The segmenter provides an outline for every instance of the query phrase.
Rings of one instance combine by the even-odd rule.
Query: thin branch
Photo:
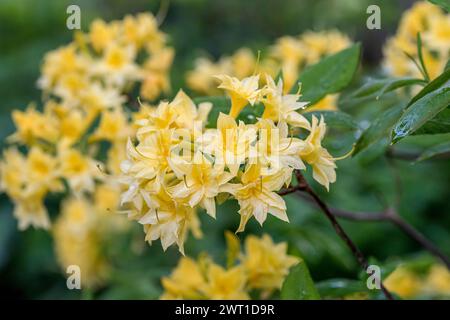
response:
[[[447,267],[450,271],[450,260],[444,253],[422,234],[399,215],[393,208],[389,208],[384,212],[352,212],[335,208],[330,208],[331,213],[336,217],[357,222],[389,222],[394,224],[413,240],[415,241],[425,249],[441,260]],[[317,205],[313,199],[307,195],[298,193],[297,195],[303,199],[313,204]]]
[[[361,267],[367,272],[368,264],[367,260],[359,249],[346,233],[336,219],[336,218],[325,203],[320,198],[309,185],[299,170],[296,170],[295,173],[299,184],[303,189],[307,193],[312,197],[317,205],[323,212],[330,222],[338,235],[346,244],[356,258]],[[390,292],[386,289],[382,283],[380,283],[381,289],[387,299],[392,300],[394,299]]]

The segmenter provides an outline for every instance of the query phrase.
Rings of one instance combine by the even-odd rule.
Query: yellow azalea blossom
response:
[[[347,36],[336,30],[329,30],[325,31],[317,32],[308,31],[301,35],[300,40],[305,49],[305,58],[307,64],[312,64],[317,62],[324,56],[336,53],[350,46],[351,42]]]
[[[450,273],[448,269],[443,265],[433,265],[430,269],[425,282],[425,287],[428,291],[449,297],[450,295]]]
[[[284,81],[284,85],[283,92],[285,93],[289,92],[296,82],[299,74],[299,69],[305,58],[306,50],[298,38],[286,36],[277,40],[275,44],[272,48],[272,56],[280,62]]]
[[[104,111],[101,116],[100,122],[98,127],[90,138],[92,141],[99,140],[106,140],[111,142],[120,141],[126,141],[131,133],[131,129],[128,125],[128,120],[126,114],[120,109],[116,109],[108,111]]]
[[[25,111],[14,110],[12,113],[12,118],[17,131],[8,138],[12,142],[19,142],[24,144],[31,145],[35,143],[39,140],[46,141],[54,143],[58,136],[58,120],[50,115],[41,113],[35,110],[33,106],[29,106]]]
[[[6,192],[13,201],[15,206],[14,211],[14,215],[18,221],[18,226],[19,230],[23,230],[31,226],[38,228],[48,229],[50,226],[50,220],[48,216],[47,210],[43,202],[48,190],[47,182],[40,184],[38,181],[34,182],[30,179],[30,172],[35,177],[41,179],[50,168],[53,163],[46,164],[38,161],[36,152],[33,157],[36,158],[29,161],[16,149],[12,148],[4,151],[4,159],[0,164],[0,190]],[[57,186],[57,182],[49,182],[50,186]]]
[[[256,129],[251,126],[246,126],[241,120],[238,125],[233,117],[219,112],[219,116],[217,120],[217,129],[207,131],[202,137],[202,143],[206,152],[214,155],[216,163],[225,164],[232,174],[236,175],[240,165],[244,162],[246,157],[248,157],[250,146],[256,140]]]
[[[274,174],[263,176],[261,164],[253,164],[248,166],[242,175],[240,184],[230,184],[224,187],[224,191],[231,193],[238,201],[240,206],[239,214],[241,215],[241,220],[237,232],[243,232],[248,221],[253,216],[262,225],[266,219],[268,212],[281,220],[289,222],[286,212],[286,204],[282,197],[278,195],[275,191],[280,190],[282,186],[290,182],[292,173],[292,169],[284,168]]]
[[[221,92],[217,89],[218,82],[214,75],[221,74],[230,74],[231,70],[231,62],[228,60],[222,60],[217,63],[215,63],[204,57],[200,57],[195,60],[194,65],[194,70],[189,71],[186,76],[186,81],[188,86],[192,89],[200,93],[210,95],[216,95]]]
[[[236,118],[245,106],[249,103],[253,106],[259,98],[260,94],[260,89],[258,91],[259,75],[251,76],[240,80],[234,77],[231,77],[227,75],[219,75],[215,77],[220,80],[220,84],[218,88],[223,89],[228,93],[231,99],[231,106],[230,115],[235,118]]]
[[[206,211],[210,215],[215,218],[216,213],[215,198],[221,191],[222,187],[233,178],[232,174],[224,171],[224,166],[215,164],[201,155],[193,162],[188,162],[180,158],[172,158],[169,162],[172,169],[180,182],[174,186],[168,188],[169,192],[173,198],[185,203],[191,207],[194,207],[200,204]]]
[[[290,268],[299,262],[299,258],[293,256],[287,255],[287,244],[286,242],[275,244],[268,235],[263,235],[261,239],[254,236],[248,236],[245,241],[245,253],[241,258],[243,266],[248,276],[248,286],[255,289],[261,289],[269,292],[273,290],[280,289],[286,276],[288,275]]]
[[[178,263],[177,267],[173,271],[169,277],[163,277],[161,281],[164,291],[164,292],[160,299],[200,299],[204,298],[203,290],[206,284],[206,280],[198,263],[194,260],[188,257],[182,257]]]
[[[95,179],[101,179],[101,173],[98,162],[89,157],[84,155],[78,150],[71,148],[61,147],[58,153],[58,156],[60,163],[61,176],[66,179],[71,190],[76,194],[80,194],[85,191],[91,192],[94,191],[95,183]]]
[[[304,109],[308,102],[299,102],[300,94],[291,94],[283,95],[283,82],[281,78],[276,85],[275,82],[269,75],[266,75],[266,86],[262,91],[264,96],[262,100],[265,107],[262,117],[264,119],[269,119],[275,121],[284,121],[294,127],[310,129],[310,124],[302,115],[297,112],[301,109]]]
[[[416,3],[408,10],[402,16],[396,35],[387,41],[384,51],[385,58],[383,63],[386,70],[391,74],[398,77],[403,77],[407,76],[420,78],[423,77],[416,65],[405,53],[410,54],[417,62],[419,58],[417,50],[417,36],[419,32],[422,40],[422,54],[424,63],[430,78],[434,79],[441,73],[450,57],[450,34],[449,30],[450,22],[450,14],[446,13],[437,6],[425,1],[421,1]]]
[[[264,174],[276,172],[282,168],[305,169],[305,166],[302,160],[298,155],[306,146],[305,142],[295,137],[288,137],[288,125],[284,122],[278,122],[277,126],[270,120],[262,119],[256,124],[259,130],[259,139],[256,145],[258,157],[257,162],[264,166],[267,172]]]
[[[253,53],[250,49],[246,48],[240,48],[230,57],[230,61],[232,66],[234,76],[240,79],[253,75],[252,74],[255,70],[257,61]]]
[[[184,243],[189,229],[198,227],[197,217],[194,208],[178,203],[165,191],[161,189],[158,194],[147,193],[141,190],[141,195],[144,201],[143,206],[147,208],[147,211],[139,217],[139,223],[143,225],[146,235],[145,240],[151,243],[160,238],[162,247],[164,251],[170,246],[174,244],[178,246],[180,252],[184,254]],[[193,230],[194,235],[200,232]]]
[[[103,21],[104,20],[96,19],[90,24],[89,39],[91,44],[94,49],[98,52],[100,52],[110,45],[114,41],[115,41],[119,31],[119,25],[116,23],[112,24],[108,24]]]
[[[395,269],[383,282],[383,283],[389,291],[391,291],[398,295],[402,298],[406,299],[415,297],[420,293],[421,287],[421,279],[413,272],[409,270],[405,267],[400,266]]]
[[[299,152],[300,158],[313,167],[313,178],[328,190],[329,190],[329,184],[336,182],[336,177],[335,168],[336,170],[335,160],[321,144],[326,132],[326,125],[322,116],[320,121],[313,115],[311,128],[309,136],[305,139],[306,147]]]
[[[109,273],[109,269],[102,251],[101,233],[98,232],[101,225],[98,215],[89,201],[82,197],[80,198],[70,198],[64,201],[62,205],[62,211],[53,228],[55,248],[57,258],[64,272],[66,272],[67,267],[71,265],[76,265],[80,267],[81,273],[81,281],[82,287],[94,287],[103,283],[107,278]]]
[[[207,298],[214,300],[246,300],[250,298],[245,290],[246,278],[245,272],[241,266],[237,266],[227,270],[216,264],[212,264],[208,267],[207,276],[207,283],[204,291]]]
[[[120,46],[114,44],[106,48],[102,57],[93,67],[93,72],[95,75],[104,76],[107,83],[113,86],[123,87],[127,82],[127,80],[137,80],[140,76],[139,68],[137,66],[134,61],[136,53],[135,48]]]

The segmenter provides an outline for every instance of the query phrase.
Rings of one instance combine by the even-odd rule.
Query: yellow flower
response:
[[[215,198],[221,191],[221,189],[227,182],[233,178],[232,174],[224,171],[224,166],[215,164],[201,155],[192,162],[188,162],[180,158],[172,158],[169,162],[172,169],[180,182],[168,189],[172,197],[185,204],[194,207],[200,204],[206,211],[210,215],[215,218],[216,213]]]
[[[328,31],[316,32],[308,31],[301,35],[300,39],[305,49],[306,60],[307,64],[312,64],[318,62],[324,56],[339,52],[349,46],[351,43],[350,39],[347,36],[336,30],[326,30]]]
[[[82,286],[92,287],[102,284],[107,278],[109,273],[109,269],[102,251],[102,236],[98,229],[102,224],[98,217],[97,213],[89,201],[82,197],[80,198],[69,198],[63,202],[61,214],[55,223],[53,231],[56,255],[64,273],[69,265],[76,265],[80,267],[81,273],[81,282]]]
[[[262,91],[264,96],[262,100],[265,107],[262,117],[264,119],[269,119],[275,121],[284,121],[294,127],[310,129],[310,124],[303,116],[298,113],[299,109],[304,109],[308,102],[297,102],[301,95],[297,94],[293,94],[283,95],[283,82],[281,78],[276,85],[275,82],[269,75],[266,75],[266,86]]]
[[[95,179],[99,179],[101,176],[101,172],[96,161],[84,155],[78,150],[61,146],[58,155],[61,166],[61,176],[66,179],[71,190],[76,194],[80,194],[85,191],[90,192],[94,192],[95,183]]]
[[[240,184],[230,184],[224,187],[224,191],[231,193],[239,202],[241,219],[237,232],[241,232],[245,230],[245,225],[252,216],[262,225],[266,219],[269,213],[284,221],[289,221],[286,212],[286,205],[282,197],[275,192],[280,190],[283,184],[289,184],[292,173],[292,169],[283,168],[274,174],[264,176],[261,165],[257,164],[250,164],[242,175]]]
[[[256,139],[256,130],[251,126],[246,125],[240,121],[238,125],[233,117],[219,112],[219,116],[217,122],[217,130],[210,130],[202,136],[202,142],[204,145],[204,151],[214,155],[216,163],[225,164],[233,175],[235,176],[240,166],[249,155],[250,146]]]
[[[298,154],[307,147],[304,141],[293,137],[288,137],[288,125],[284,122],[280,121],[276,127],[272,120],[269,120],[262,119],[257,123],[259,139],[256,145],[258,156],[258,162],[264,167],[266,174],[276,172],[281,169],[286,168],[299,169],[305,169],[305,166]]]
[[[120,109],[116,109],[112,110],[104,111],[101,116],[100,122],[96,130],[90,138],[91,141],[102,140],[106,140],[111,142],[120,141],[125,141],[131,135],[131,131],[128,125],[128,120],[125,113]]]
[[[442,265],[433,265],[431,268],[425,281],[425,288],[433,293],[436,293],[447,296],[450,296],[450,273],[446,267]]]
[[[230,74],[232,69],[230,61],[226,59],[215,63],[206,58],[201,57],[194,60],[194,69],[188,72],[186,76],[186,80],[188,87],[200,93],[208,95],[216,95],[221,92],[217,89],[217,79],[214,78],[214,75],[221,74]]]
[[[43,114],[35,110],[33,106],[29,106],[26,111],[14,110],[12,114],[13,121],[17,131],[9,137],[10,141],[15,142],[20,142],[29,145],[35,144],[39,140],[46,141],[54,143],[56,141],[58,134],[57,128],[58,124],[57,120],[49,114]]]
[[[200,299],[204,298],[202,291],[206,284],[206,280],[198,263],[193,259],[186,257],[182,257],[179,261],[177,266],[173,271],[169,277],[163,277],[161,281],[164,291],[164,292],[160,299]]]
[[[241,260],[246,272],[248,275],[248,286],[255,289],[261,289],[269,292],[273,290],[280,289],[286,276],[287,276],[291,267],[299,262],[299,258],[287,255],[287,246],[286,242],[275,244],[268,235],[263,235],[261,239],[254,236],[248,236],[245,241],[245,255],[242,256]]]
[[[207,277],[207,283],[204,291],[207,298],[215,300],[246,300],[250,298],[245,290],[246,280],[246,276],[244,270],[240,265],[227,270],[216,264],[212,264],[208,266]]]
[[[299,152],[300,158],[313,167],[313,177],[316,181],[324,186],[329,191],[329,184],[336,181],[335,164],[335,160],[321,144],[326,132],[326,125],[322,116],[320,122],[314,115],[312,118],[312,126],[309,135],[305,141],[307,146]]]
[[[233,117],[236,118],[244,107],[249,103],[253,105],[258,101],[260,94],[260,90],[258,90],[259,82],[259,75],[251,76],[240,80],[234,77],[231,77],[227,75],[219,75],[215,77],[221,82],[218,88],[224,89],[229,95],[231,99],[231,109],[229,114]]]
[[[386,278],[384,282],[383,282],[387,289],[395,293],[403,298],[413,298],[419,294],[422,286],[421,279],[411,271],[404,267],[400,266]]]
[[[89,35],[90,42],[93,48],[98,52],[102,51],[111,44],[115,40],[118,35],[118,31],[119,24],[115,23],[108,24],[103,21],[104,20],[96,19],[91,23]]]
[[[232,74],[239,79],[246,77],[251,76],[254,71],[256,67],[256,61],[255,57],[253,53],[250,49],[246,48],[239,48],[230,58],[233,70]]]
[[[422,50],[424,63],[431,79],[435,78],[441,73],[450,57],[450,32],[448,31],[450,24],[450,15],[445,13],[437,6],[425,1],[415,3],[402,17],[396,35],[387,41],[384,51],[385,58],[384,65],[387,71],[395,76],[409,76],[422,78],[422,76],[416,65],[405,53],[406,52],[418,62],[417,41],[417,36],[419,32],[422,39]]]
[[[116,44],[112,44],[105,49],[102,58],[93,65],[93,74],[104,77],[107,84],[114,86],[122,87],[130,81],[137,80],[140,76],[139,68],[137,66],[134,61],[136,56],[136,52],[134,48],[130,46],[131,47],[120,46]]]
[[[198,227],[197,217],[194,208],[180,204],[173,200],[171,196],[162,188],[158,194],[147,193],[143,190],[141,193],[144,203],[141,205],[145,207],[144,214],[138,214],[139,219],[139,223],[143,225],[146,235],[145,239],[150,244],[159,238],[164,251],[170,246],[175,244],[179,247],[179,251],[184,254],[184,245],[189,229]],[[193,233],[198,235],[200,231],[194,229]]]
[[[289,36],[285,36],[277,40],[275,44],[272,48],[272,53],[273,57],[279,61],[281,65],[281,69],[284,81],[284,85],[283,92],[289,92],[296,82],[298,78],[299,73],[299,69],[305,58],[305,53],[306,51],[299,39]]]
[[[4,159],[0,164],[1,180],[0,189],[5,191],[11,198],[15,204],[14,215],[18,220],[19,224],[19,229],[23,230],[31,226],[38,228],[48,229],[50,225],[50,221],[44,203],[44,198],[49,191],[61,191],[63,187],[62,183],[59,179],[56,160],[52,157],[36,147],[32,147],[27,159],[15,149],[9,149],[4,152]]]

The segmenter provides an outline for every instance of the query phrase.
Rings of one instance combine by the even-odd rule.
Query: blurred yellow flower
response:
[[[245,253],[241,258],[243,267],[244,267],[248,276],[248,284],[250,288],[261,289],[269,292],[278,289],[280,289],[286,276],[287,276],[291,267],[299,262],[299,258],[287,255],[287,244],[286,242],[275,244],[268,235],[263,235],[261,239],[254,236],[247,236],[245,243]]]

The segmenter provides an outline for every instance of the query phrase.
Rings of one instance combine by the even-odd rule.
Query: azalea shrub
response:
[[[367,67],[364,62],[365,45],[336,27],[276,37],[256,50],[244,45],[230,54],[220,53],[217,60],[203,53],[192,57],[182,72],[177,65],[177,38],[162,30],[172,21],[162,5],[158,14],[140,13],[109,21],[95,17],[86,28],[73,32],[72,40],[44,54],[37,83],[42,98],[9,113],[14,129],[5,140],[0,163],[0,187],[7,205],[5,237],[25,237],[22,254],[17,246],[6,264],[6,274],[14,274],[14,263],[23,267],[43,252],[38,268],[23,278],[29,280],[44,274],[53,279],[31,290],[31,297],[53,297],[65,292],[66,298],[257,299],[429,299],[450,297],[448,213],[450,71],[450,15],[445,1],[418,1],[402,13],[393,34],[386,39],[378,66]],[[81,270],[80,291],[66,289],[73,265]]]

